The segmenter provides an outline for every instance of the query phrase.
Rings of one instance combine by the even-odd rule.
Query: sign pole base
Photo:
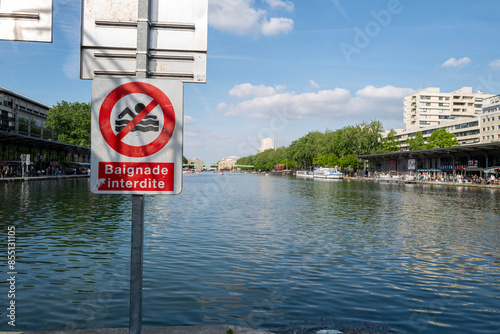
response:
[[[143,277],[143,265],[144,231],[144,217],[145,195],[132,195],[132,218],[131,241],[131,257],[130,280],[130,307],[129,334],[141,334],[142,330],[142,299]]]

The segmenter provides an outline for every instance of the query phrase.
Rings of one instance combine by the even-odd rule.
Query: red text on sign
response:
[[[168,192],[174,190],[174,163],[146,163],[124,162],[99,162],[99,168],[98,173],[99,185],[98,190],[103,191],[163,191]]]

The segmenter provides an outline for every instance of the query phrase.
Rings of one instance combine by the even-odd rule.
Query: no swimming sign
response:
[[[182,189],[182,143],[183,121],[183,83],[175,80],[98,78],[93,81],[92,90],[92,144],[91,189],[93,193],[122,194],[179,194]]]

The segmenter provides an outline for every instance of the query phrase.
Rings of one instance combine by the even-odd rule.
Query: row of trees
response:
[[[314,131],[294,141],[287,147],[281,147],[275,150],[267,150],[258,154],[238,159],[237,165],[253,165],[256,170],[271,170],[276,164],[285,164],[289,168],[299,167],[304,168],[309,168],[313,166],[326,166],[331,167],[338,166],[342,168],[350,167],[352,171],[362,167],[362,163],[355,156],[371,154],[395,152],[400,150],[400,143],[397,138],[395,130],[391,130],[386,137],[382,139],[383,128],[380,121],[373,121],[369,123],[364,122],[354,126],[347,126],[336,131],[328,130],[324,132]],[[433,132],[426,142],[422,133],[418,132],[407,140],[410,150],[416,150],[441,147],[446,147],[459,145],[454,134],[448,133],[444,128]]]
[[[344,168],[348,166],[355,169],[359,167],[360,161],[354,157],[359,155],[390,152],[397,143],[397,138],[390,138],[382,139],[383,126],[380,121],[373,121],[369,123],[363,122],[354,126],[347,126],[341,129],[333,131],[328,129],[324,132],[316,131],[310,132],[306,135],[294,141],[287,147],[281,147],[275,150],[267,150],[258,154],[242,158],[238,160],[237,164],[246,165],[253,165],[255,169],[264,170],[270,170],[277,164],[286,164],[288,168],[298,167],[307,168],[316,165],[333,167],[338,166]]]
[[[285,164],[288,168],[320,166],[339,166],[343,168],[350,166],[353,170],[360,167],[360,162],[354,156],[400,151],[400,145],[395,133],[392,129],[386,137],[382,138],[384,129],[380,121],[373,121],[369,123],[365,122],[352,126],[347,126],[338,130],[314,131],[294,141],[287,147],[281,147],[275,150],[267,150],[258,154],[239,159],[237,165],[253,165],[256,170],[271,170],[276,164]],[[55,141],[82,146],[90,147],[91,113],[91,103],[70,103],[62,101],[48,111],[46,126],[55,130]],[[444,128],[433,132],[426,142],[422,133],[418,132],[407,140],[410,150],[415,150],[442,147],[457,146],[458,142],[453,134],[448,133]]]

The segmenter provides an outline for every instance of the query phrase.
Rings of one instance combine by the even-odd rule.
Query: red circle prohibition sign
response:
[[[158,88],[150,84],[142,82],[130,82],[122,85],[116,88],[110,93],[106,97],[101,106],[99,116],[99,124],[101,132],[105,140],[112,149],[121,154],[130,157],[144,157],[152,155],[161,150],[169,141],[175,129],[175,111],[169,98]],[[140,112],[119,132],[115,134],[111,122],[111,114],[114,107],[117,102],[124,97],[131,94],[146,94],[154,99]],[[123,142],[124,137],[128,135],[134,128],[138,124],[157,106],[160,106],[164,117],[163,127],[155,140],[148,144],[141,146],[130,145]]]

